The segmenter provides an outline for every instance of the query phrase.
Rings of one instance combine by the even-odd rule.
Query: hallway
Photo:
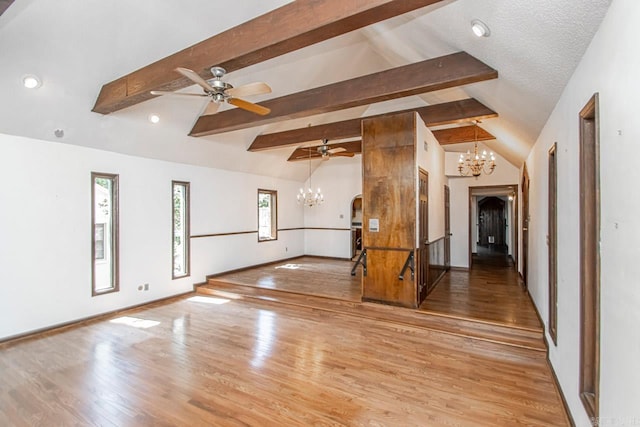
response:
[[[432,292],[421,305],[419,309],[435,314],[456,317],[470,318],[475,320],[502,324],[516,327],[543,331],[536,312],[526,290],[523,286],[511,259],[504,254],[478,246],[478,255],[473,255],[473,263],[470,271],[449,271],[441,280]]]

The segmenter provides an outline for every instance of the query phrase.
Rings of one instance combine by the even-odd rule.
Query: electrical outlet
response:
[[[149,290],[149,285],[150,284],[146,283],[144,285],[144,290],[147,291]]]

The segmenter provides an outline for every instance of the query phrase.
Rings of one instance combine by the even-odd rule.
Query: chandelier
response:
[[[477,177],[484,173],[489,176],[494,170],[496,166],[494,153],[490,151],[489,155],[484,149],[480,155],[478,147],[478,123],[476,120],[475,125],[474,151],[473,154],[468,150],[466,154],[460,154],[458,162],[458,170],[461,176],[472,176]]]
[[[311,150],[307,150],[309,151],[309,186],[306,192],[303,188],[300,188],[299,192],[297,195],[297,200],[298,204],[302,204],[303,206],[312,207],[316,205],[322,204],[324,201],[324,197],[319,187],[315,193],[312,189],[311,180]]]

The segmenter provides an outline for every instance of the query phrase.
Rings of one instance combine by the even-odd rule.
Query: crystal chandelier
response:
[[[475,125],[474,152],[473,155],[469,150],[466,154],[460,154],[458,162],[458,170],[461,176],[472,176],[477,177],[484,173],[489,176],[494,170],[496,166],[494,153],[492,152],[488,153],[485,149],[480,155],[478,148],[477,133],[478,127],[478,123],[476,120]]]
[[[315,193],[312,189],[311,180],[311,150],[309,150],[309,186],[306,192],[301,187],[297,196],[297,203],[305,206],[310,207],[324,203],[324,197],[319,187]]]

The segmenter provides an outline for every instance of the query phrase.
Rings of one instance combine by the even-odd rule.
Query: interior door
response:
[[[528,269],[528,232],[530,219],[529,212],[529,177],[525,164],[522,181],[522,210],[523,214],[522,221],[522,274],[525,288],[527,287]]]
[[[428,292],[428,270],[429,266],[428,237],[428,173],[422,169],[419,169],[419,237],[418,268],[419,302],[423,301]]]
[[[451,237],[452,233],[450,231],[450,189],[446,184],[444,187],[444,206],[445,214],[444,212],[445,226],[445,269],[448,270],[450,269],[451,259]]]

